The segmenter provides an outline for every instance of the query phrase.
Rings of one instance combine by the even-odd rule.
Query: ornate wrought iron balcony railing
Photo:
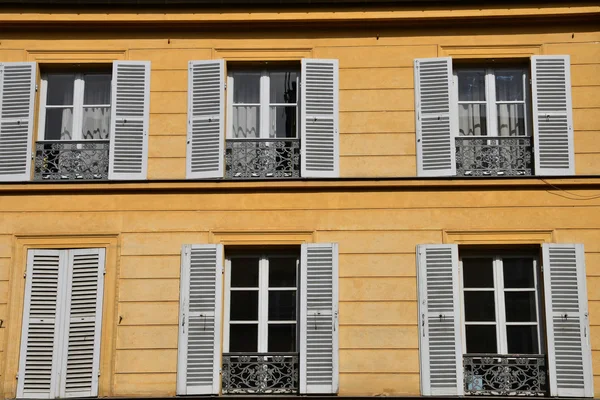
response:
[[[463,357],[465,394],[476,395],[498,395],[505,396],[512,395],[543,396],[547,394],[547,376],[545,355],[510,355],[488,354],[465,354]]]
[[[109,162],[109,150],[110,144],[108,140],[88,141],[84,140],[82,141],[38,141],[36,144],[34,180],[104,180],[108,179]]]
[[[300,144],[299,139],[226,139],[225,160],[226,167],[225,178],[230,179],[269,178],[298,178],[300,175]]]
[[[299,358],[298,353],[229,353],[223,355],[222,390],[224,394],[294,394],[299,392]]]
[[[531,137],[492,137],[462,136],[455,139],[457,176],[514,176],[533,175],[532,141]]]

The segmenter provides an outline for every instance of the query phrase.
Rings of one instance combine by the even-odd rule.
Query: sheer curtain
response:
[[[233,138],[259,138],[260,134],[259,129],[260,80],[262,76],[257,72],[235,72],[232,74],[234,81],[233,106],[232,110]]]
[[[513,70],[497,69],[495,72],[495,85],[497,105],[497,114],[498,136],[526,136],[524,112],[525,107],[524,94],[524,87],[525,71],[521,70]]]
[[[111,77],[107,74],[84,75],[84,82],[85,86],[84,93],[84,101],[82,127],[82,139],[109,139],[110,119],[110,115],[111,111],[109,105],[111,101]]]

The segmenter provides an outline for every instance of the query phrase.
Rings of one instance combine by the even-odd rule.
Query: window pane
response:
[[[495,306],[494,291],[464,291],[465,320],[470,322],[485,321],[495,321]]]
[[[271,290],[269,293],[269,303],[268,307],[269,311],[269,320],[273,321],[280,320],[285,321],[296,320],[296,291],[277,291]]]
[[[233,109],[232,121],[233,127],[233,138],[258,138],[260,135],[259,128],[260,124],[259,111],[259,106],[234,106]]]
[[[45,140],[72,140],[73,136],[72,134],[73,120],[73,112],[72,108],[46,108],[46,119],[44,135],[45,135]]]
[[[84,107],[83,110],[82,135],[83,139],[109,139],[110,119],[110,107]]]
[[[525,113],[523,104],[497,104],[498,120],[498,136],[523,136],[527,135],[525,123]]]
[[[229,348],[229,352],[257,352],[258,348],[258,324],[244,324],[240,325],[236,324],[231,324],[230,327]]]
[[[111,104],[111,74],[86,74],[84,77],[84,105],[100,105]]]
[[[466,335],[466,353],[489,353],[493,354],[497,353],[496,326],[494,325],[487,325],[483,326],[477,325],[468,325],[465,327]]]
[[[230,291],[230,321],[253,321],[258,320],[258,291]]]
[[[538,345],[537,326],[507,326],[507,349],[510,354],[538,354],[539,350]]]
[[[259,259],[255,257],[248,257],[240,258],[236,257],[231,259],[231,281],[230,283],[231,287],[258,287],[259,271]]]
[[[297,110],[295,106],[272,106],[270,109],[270,137],[275,138],[294,138],[297,134],[297,125],[296,112]]]
[[[503,268],[504,284],[505,288],[534,288],[535,286],[534,278],[533,259],[531,258],[503,258]]]
[[[486,74],[484,69],[479,71],[458,71],[457,73],[459,90],[459,101],[486,101],[485,90],[485,78]]]
[[[537,321],[537,316],[535,298],[536,292],[505,292],[505,300],[506,318],[507,322],[533,322]]]
[[[523,71],[515,70],[501,70],[495,69],[496,95],[496,101],[519,101],[524,100]]]
[[[270,78],[270,103],[297,103],[297,86],[298,72],[287,72],[272,72],[269,74]]]
[[[73,105],[73,98],[75,74],[47,74],[47,105]]]
[[[487,136],[487,123],[486,106],[483,104],[461,104],[459,107],[459,136]]]
[[[234,81],[233,103],[260,103],[260,72],[235,72],[232,74]]]
[[[463,286],[466,288],[494,288],[493,263],[493,258],[463,258],[462,262],[463,264]]]
[[[296,258],[290,257],[269,257],[269,287],[296,287],[296,268],[297,262]]]
[[[286,324],[284,325],[270,324],[268,328],[268,352],[296,352],[296,324]]]

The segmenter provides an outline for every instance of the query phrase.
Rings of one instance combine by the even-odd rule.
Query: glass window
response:
[[[228,324],[228,346],[226,341],[224,352],[297,352],[298,308],[298,256],[291,254],[267,254],[265,255],[233,255],[228,258],[227,276],[229,291],[226,295],[228,299],[228,310],[226,310],[226,327]]]
[[[111,106],[111,73],[47,73],[42,76],[42,91],[40,113],[44,121],[40,126],[41,130],[39,136],[41,140],[81,140],[96,139],[105,140],[109,139]]]
[[[466,353],[473,354],[479,353],[496,354],[538,354],[542,348],[540,324],[540,295],[538,283],[537,258],[533,256],[518,256],[501,254],[486,257],[466,255],[461,257],[463,317]]]

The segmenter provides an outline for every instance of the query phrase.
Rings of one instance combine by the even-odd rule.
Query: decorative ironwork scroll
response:
[[[109,162],[109,150],[110,146],[109,141],[87,141],[38,141],[36,144],[34,180],[104,180],[108,179]]]
[[[300,146],[299,139],[226,139],[225,159],[226,169],[225,177],[229,179],[270,178],[298,178],[300,175]]]
[[[546,364],[544,355],[509,355],[487,354],[467,354],[463,356],[465,394],[480,395],[500,395],[504,396],[511,395],[544,396],[547,392]]]
[[[291,394],[298,393],[299,385],[299,360],[298,353],[231,353],[223,355],[222,390],[224,394]]]
[[[457,176],[521,176],[533,174],[532,137],[492,137],[470,136],[455,137]]]

